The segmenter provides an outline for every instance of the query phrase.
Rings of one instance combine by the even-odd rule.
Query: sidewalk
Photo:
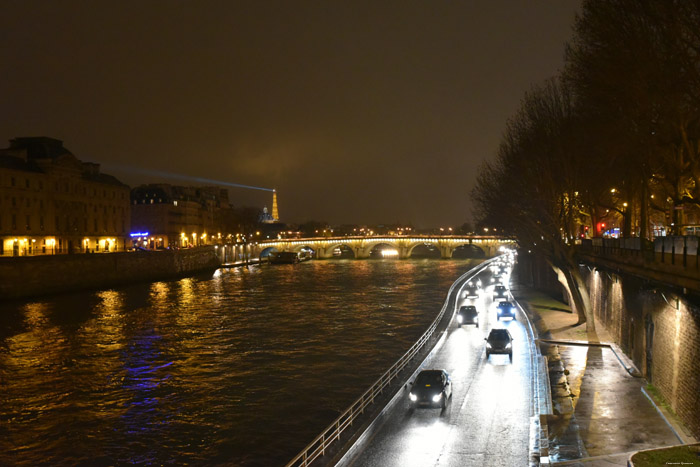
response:
[[[554,465],[598,467],[626,466],[630,453],[641,450],[680,444],[679,440],[641,390],[648,383],[643,378],[632,376],[639,374],[630,360],[615,346],[589,345],[586,324],[576,326],[578,316],[572,312],[569,306],[542,293],[515,284],[512,291],[516,300],[528,311],[541,340],[549,340],[557,342],[540,342],[541,351],[548,361],[554,415],[548,417],[550,450],[550,459]],[[614,343],[613,339],[600,322],[595,322],[599,343]],[[561,341],[579,341],[577,346]]]

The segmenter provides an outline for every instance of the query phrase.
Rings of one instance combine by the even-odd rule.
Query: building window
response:
[[[94,232],[97,233],[98,229],[98,225],[97,225],[98,223],[96,217],[94,220]]]
[[[30,216],[28,214],[26,217],[26,229],[27,231],[31,230],[30,220]]]
[[[39,189],[42,190],[43,190],[43,181],[39,181]]]
[[[16,184],[16,182],[15,177],[11,177],[11,185],[13,188]]]
[[[26,188],[30,188],[30,181],[29,179],[25,179],[25,186]]]
[[[44,205],[43,200],[40,200],[40,208],[43,209],[44,207]]]
[[[12,207],[16,207],[16,198],[13,197],[12,200]]]
[[[14,214],[12,214],[11,218],[11,222],[12,230],[16,230],[16,215]]]
[[[44,229],[44,217],[42,216],[40,216],[40,230],[43,231]]]
[[[26,201],[26,205],[29,209],[30,205],[30,200],[28,197]]]
[[[55,228],[58,232],[59,228],[59,217],[57,216],[55,216]]]

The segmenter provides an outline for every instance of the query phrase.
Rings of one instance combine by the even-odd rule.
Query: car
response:
[[[467,285],[464,290],[464,298],[479,298],[479,290],[478,285],[474,284],[472,285]]]
[[[506,301],[500,301],[497,306],[497,319],[499,320],[502,318],[510,318],[514,320],[516,316],[516,309],[513,303]]]
[[[423,407],[439,407],[443,409],[446,407],[447,401],[452,395],[452,383],[449,374],[444,369],[432,369],[428,370],[422,370],[418,375],[413,383],[409,394],[410,408]]]
[[[478,316],[478,311],[475,305],[465,305],[460,307],[456,315],[456,319],[459,327],[463,324],[474,324],[477,328],[479,327]]]
[[[507,329],[497,328],[499,329],[492,329],[486,339],[485,337],[486,345],[486,360],[493,354],[507,354],[512,363],[512,346],[513,338]]]
[[[494,287],[493,296],[493,300],[496,300],[501,299],[505,300],[507,299],[508,291],[505,285],[497,285]]]

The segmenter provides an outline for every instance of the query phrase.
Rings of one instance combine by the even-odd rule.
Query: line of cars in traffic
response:
[[[452,381],[447,371],[443,369],[429,369],[420,372],[414,382],[410,383],[409,404],[411,409],[418,407],[436,407],[445,408],[448,400],[452,395]],[[496,304],[496,317],[499,322],[504,318],[516,319],[516,307],[508,298],[509,294],[507,286],[510,274],[514,261],[514,254],[511,253],[494,262],[491,266],[492,274],[489,282],[493,285],[493,300]],[[474,325],[479,329],[479,310],[477,306],[477,302],[484,292],[481,279],[473,278],[464,286],[461,297],[472,303],[461,305],[454,316],[459,328],[465,325]],[[492,328],[485,339],[485,354],[487,361],[491,355],[498,354],[508,355],[511,363],[513,358],[512,347],[513,339],[507,328]]]

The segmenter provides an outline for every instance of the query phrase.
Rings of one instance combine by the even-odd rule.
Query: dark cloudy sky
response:
[[[494,156],[507,118],[514,113],[524,92],[562,68],[564,47],[580,2],[575,0],[393,1],[98,1],[0,1],[0,148],[15,136],[50,136],[60,139],[80,159],[102,163],[104,170],[132,186],[149,181],[189,182],[146,175],[151,170],[278,189],[282,221],[324,220],[333,223],[377,223],[410,222],[419,227],[457,226],[471,218],[470,193],[480,161]],[[234,204],[271,205],[270,193],[234,188],[231,192]]]

